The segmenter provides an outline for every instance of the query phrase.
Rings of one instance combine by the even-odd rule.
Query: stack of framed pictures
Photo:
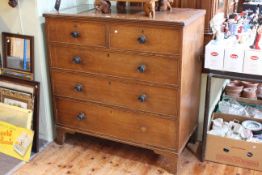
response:
[[[31,123],[31,128],[34,132],[34,138],[32,151],[36,153],[37,152],[39,151],[39,118],[38,114],[39,110],[39,83],[35,81],[24,80],[6,76],[4,75],[0,75],[0,102],[7,105],[12,106],[20,107],[22,109],[28,110],[32,112],[32,117],[31,122],[30,124],[30,120],[28,124],[28,119],[24,119],[27,120],[27,128]],[[9,120],[10,124],[12,119],[8,119],[0,116],[0,120]],[[13,122],[18,121],[14,117]]]
[[[10,107],[14,106],[18,107],[22,110],[32,111],[32,115],[31,119],[23,118],[27,121],[26,128],[34,130],[34,138],[32,152],[39,152],[39,115],[38,117],[39,109],[39,82],[34,81],[34,37],[32,36],[2,32],[2,47],[3,45],[1,64],[0,87],[0,104],[9,105]],[[15,118],[15,116],[11,119],[6,116],[0,116],[0,120],[7,120],[7,122],[12,123],[17,125],[17,120],[19,124],[23,123],[23,119],[20,120]],[[1,110],[1,105],[0,106],[0,112]],[[16,112],[14,109],[14,114]]]

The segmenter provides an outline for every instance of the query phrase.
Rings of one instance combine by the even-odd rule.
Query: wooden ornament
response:
[[[17,0],[9,0],[8,4],[12,7],[15,8],[18,4]]]
[[[149,0],[149,1],[144,3],[144,11],[147,17],[148,16],[152,18],[156,17],[155,16],[155,0]]]
[[[95,0],[95,6],[96,10],[106,14],[111,12],[111,8],[110,10],[111,6],[111,2],[108,0]]]
[[[159,10],[162,11],[168,11],[166,10],[172,11],[172,6],[171,5],[173,2],[173,0],[160,0],[159,5]]]

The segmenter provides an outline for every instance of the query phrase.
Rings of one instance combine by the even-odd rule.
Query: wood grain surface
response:
[[[52,143],[43,151],[36,156],[32,161],[23,166],[14,173],[14,175],[172,175],[162,168],[162,159],[157,155],[151,151],[126,145],[111,142],[80,135],[76,137],[69,137],[65,144],[62,146]],[[209,162],[200,163],[196,156],[197,145],[191,145],[183,151],[182,155],[181,170],[179,175],[262,175],[262,172],[255,171],[246,169]]]
[[[114,24],[110,26],[110,33],[109,31],[110,39],[110,46],[111,48],[131,50],[142,51],[153,53],[180,54],[181,49],[182,35],[182,29],[170,28],[166,27],[155,27],[143,25],[139,24],[140,25],[128,24]],[[140,36],[145,36],[145,43],[142,44],[137,41]]]
[[[104,24],[95,22],[81,22],[69,20],[62,20],[50,19],[49,22],[48,29],[49,33],[48,38],[49,41],[66,43],[96,46],[101,46],[101,47],[105,46],[105,42],[106,42],[105,38],[106,28]],[[73,37],[71,32],[77,32],[78,36]]]
[[[159,56],[139,54],[118,52],[114,52],[107,50],[105,51],[100,49],[81,47],[77,46],[56,44],[49,45],[50,54],[52,59],[50,61],[51,65],[50,66],[54,68],[64,69],[71,70],[76,70],[80,72],[90,73],[97,74],[110,75],[116,77],[126,78],[138,81],[143,81],[155,83],[160,84],[166,84],[174,86],[178,86],[179,82],[178,75],[179,77],[180,70],[178,69],[180,57],[173,57]],[[138,69],[143,65],[144,67],[144,72]],[[79,62],[75,63],[75,58],[79,58]]]
[[[106,137],[111,137],[125,141],[145,145],[150,145],[158,147],[173,149],[176,148],[176,132],[174,131],[177,125],[176,121],[171,121],[167,119],[161,118],[157,116],[143,113],[138,113],[106,107],[101,105],[97,105],[93,103],[85,103],[73,100],[62,98],[56,98],[57,115],[56,123],[63,126],[76,130],[87,132],[94,135],[102,135]],[[85,116],[82,120],[78,120],[77,115],[82,112]]]
[[[65,72],[61,72],[56,70],[52,70],[53,86],[53,91],[55,95],[83,100],[89,100],[99,102],[110,105],[122,106],[134,110],[138,110],[161,114],[164,114],[172,116],[177,116],[178,90],[174,89],[167,89],[149,86],[146,86],[138,84],[118,81],[108,78],[101,78],[97,77],[89,76],[85,74]],[[146,95],[146,99],[143,103],[137,99],[142,95]],[[78,85],[82,85],[83,89],[79,92],[74,89]]]

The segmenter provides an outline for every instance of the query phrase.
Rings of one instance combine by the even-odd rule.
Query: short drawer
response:
[[[152,56],[144,56],[132,54],[127,54],[116,52],[105,52],[97,50],[85,48],[77,47],[72,48],[72,47],[65,46],[51,45],[50,48],[51,60],[50,62],[52,67],[60,68],[65,69],[77,70],[82,72],[86,72],[104,74],[120,77],[129,78],[142,81],[146,81],[155,83],[168,84],[174,85],[178,84],[179,67],[177,58],[168,58]]]
[[[112,25],[110,29],[110,47],[113,48],[119,49],[134,50],[148,52],[167,54],[180,54],[182,45],[182,31],[178,29],[174,28],[163,28],[154,26],[150,27],[151,26],[133,25],[125,25]]]
[[[117,79],[109,79],[78,73],[60,72],[62,71],[53,70],[52,72],[53,90],[54,94],[59,96],[75,98],[76,99],[86,100],[100,102],[106,104],[124,107],[134,110],[138,110],[155,113],[168,115],[173,116],[177,116],[178,93],[176,89],[155,87],[141,84],[137,83],[132,83],[128,81],[124,82]]]
[[[87,103],[80,102],[73,100],[69,100],[65,98],[56,98],[55,102],[56,104],[56,120],[57,124],[65,126],[71,128],[115,138],[121,140],[135,142],[135,143],[149,145],[159,147],[174,149],[176,141],[176,121],[167,119],[159,118],[153,115],[147,115],[143,113],[135,113],[117,109],[113,108],[106,107],[92,103],[87,102]]]
[[[48,41],[59,42],[82,45],[99,46],[105,47],[106,43],[106,28],[104,24],[95,22],[84,22],[68,20],[56,19],[48,19],[47,24]]]

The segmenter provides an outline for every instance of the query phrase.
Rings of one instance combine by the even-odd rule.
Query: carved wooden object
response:
[[[147,17],[148,15],[150,18],[154,18],[155,16],[155,0],[150,0],[146,2],[144,2],[144,11]]]
[[[12,7],[15,8],[18,4],[17,0],[9,0],[8,4]]]
[[[111,9],[110,10],[111,4],[112,3],[108,0],[95,0],[95,6],[96,10],[106,14],[110,13]]]

